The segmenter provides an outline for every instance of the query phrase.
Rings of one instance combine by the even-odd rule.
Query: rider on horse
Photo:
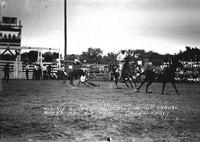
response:
[[[127,50],[121,50],[119,55],[117,56],[117,60],[119,65],[119,69],[118,67],[117,72],[119,72],[119,76],[121,77],[122,69],[124,65],[125,61],[125,60],[128,55],[126,51]]]

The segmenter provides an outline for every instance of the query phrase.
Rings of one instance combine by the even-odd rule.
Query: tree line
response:
[[[103,51],[99,48],[94,48],[90,47],[80,55],[70,54],[72,55],[67,55],[66,59],[69,60],[73,60],[77,58],[83,63],[96,64],[106,64],[116,59],[118,53],[111,52],[106,54],[107,55],[103,55]],[[147,52],[143,49],[138,49],[134,50],[130,49],[126,51],[130,57],[131,57],[133,61],[140,60],[148,59],[150,61],[155,65],[160,65],[164,62],[169,61],[175,56],[171,54],[165,54],[163,55],[153,51],[149,51]],[[180,50],[178,54],[176,54],[179,58],[180,60],[185,61],[200,61],[200,49],[196,47],[185,46],[185,51],[181,51]],[[21,56],[21,60],[24,62],[35,62],[37,61],[38,51],[30,50],[32,51],[22,53]],[[43,62],[51,62],[58,58],[59,57],[59,53],[55,52],[46,52],[42,54],[43,58]],[[16,60],[14,59],[16,58],[9,54],[3,54],[5,55],[1,55],[1,59],[6,60]]]
[[[185,46],[185,51],[179,51],[179,53],[175,54],[160,54],[156,52],[152,51],[148,51],[147,53],[144,49],[137,49],[135,50],[131,49],[127,50],[128,55],[130,56],[132,61],[141,60],[147,59],[155,65],[160,65],[164,63],[162,62],[167,62],[171,61],[174,57],[175,55],[182,61],[200,61],[200,49],[196,47]],[[92,64],[96,63],[97,64],[106,64],[114,60],[116,60],[118,53],[111,52],[106,55],[101,54],[104,52],[99,48],[94,48],[90,47],[86,52],[82,52],[82,54],[78,56],[81,62],[84,63],[84,62]],[[67,58],[69,60],[74,60],[77,56],[73,54],[72,55],[68,55]]]
[[[26,62],[36,62],[38,57],[38,51],[30,50],[32,51],[22,53],[21,56],[21,61]],[[43,60],[45,62],[51,62],[57,59],[58,57],[59,59],[59,53],[55,52],[48,52],[50,51],[46,52],[42,54]],[[10,54],[6,53],[8,54],[1,55],[1,59],[4,60],[15,60],[16,56],[14,56]]]

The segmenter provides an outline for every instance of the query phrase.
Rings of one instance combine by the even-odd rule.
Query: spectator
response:
[[[33,75],[32,79],[35,80],[37,79],[37,65],[35,63],[33,66]]]
[[[49,80],[51,77],[51,72],[52,68],[51,65],[48,65],[47,68],[47,74]]]
[[[9,63],[7,63],[4,67],[4,78],[6,81],[7,83],[9,79],[9,71],[10,73]]]
[[[25,68],[26,72],[26,79],[29,80],[29,68],[30,68],[28,63],[27,63]]]
[[[42,69],[41,65],[38,65],[38,78],[39,80],[42,79]]]
[[[47,68],[45,64],[43,67],[43,79],[45,79],[46,81],[47,77]]]

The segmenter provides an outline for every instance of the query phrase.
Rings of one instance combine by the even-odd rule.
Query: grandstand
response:
[[[17,18],[15,17],[2,17],[2,19],[0,25],[1,30],[0,31],[0,51],[4,51],[2,52],[0,52],[2,57],[6,52],[8,52],[13,56],[15,60],[10,61],[6,60],[0,60],[0,77],[3,78],[4,74],[3,69],[6,63],[10,63],[10,78],[13,79],[25,79],[25,62],[24,64],[21,60],[21,50],[26,49],[26,50],[30,50],[32,49],[38,51],[38,55],[37,62],[36,64],[40,64],[42,66],[47,64],[51,64],[53,69],[53,73],[56,72],[57,72],[58,68],[60,65],[60,50],[56,48],[33,47],[23,46],[21,46],[21,38],[22,26],[20,20],[18,25],[17,23]],[[57,64],[58,65],[56,65],[52,63],[43,63],[42,58],[42,51],[45,50],[51,50],[59,52],[59,60]],[[31,78],[33,70],[33,63],[30,64],[30,69],[29,74],[30,78]]]

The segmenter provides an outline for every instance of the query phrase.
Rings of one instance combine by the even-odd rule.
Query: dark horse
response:
[[[160,93],[164,94],[164,91],[166,83],[171,82],[177,94],[180,95],[180,94],[176,87],[175,82],[175,73],[177,68],[181,68],[182,70],[183,66],[181,62],[180,63],[178,59],[174,59],[172,63],[172,64],[169,65],[169,67],[167,67],[160,73],[156,73],[152,70],[146,70],[144,74],[145,74],[145,78],[143,82],[141,84],[137,89],[138,92],[139,90],[145,82],[149,82],[148,83],[146,87],[146,92],[148,92],[148,89],[149,85],[153,83],[156,79],[157,78],[159,78],[162,82],[163,83],[162,88],[162,92]]]
[[[137,89],[138,93],[139,91],[139,90],[143,85],[145,82],[148,82],[146,86],[146,93],[150,93],[152,92],[148,92],[148,87],[156,80],[157,74],[156,73],[152,68],[148,67],[147,68],[147,69],[139,75],[136,79],[136,80],[142,76],[143,75],[146,77],[144,79],[138,88]]]
[[[126,81],[127,78],[129,82],[132,89],[133,89],[132,81],[134,81],[134,79],[133,80],[132,73],[132,69],[129,62],[129,57],[126,57],[125,62],[122,69],[121,76],[121,78],[118,71],[117,73],[118,65],[117,66],[116,61],[115,63],[111,63],[110,66],[110,70],[113,72],[115,80],[116,87],[119,89],[118,84],[118,78],[120,77],[121,80],[125,83],[128,88],[129,86]],[[134,82],[134,83],[136,87],[136,83]]]
[[[83,75],[87,75],[86,74],[82,69],[78,68],[79,69],[75,69],[69,72],[65,77],[65,79],[63,83],[65,83],[67,79],[70,80],[70,85],[74,86],[74,82],[73,84],[74,79],[81,79],[79,78]]]

